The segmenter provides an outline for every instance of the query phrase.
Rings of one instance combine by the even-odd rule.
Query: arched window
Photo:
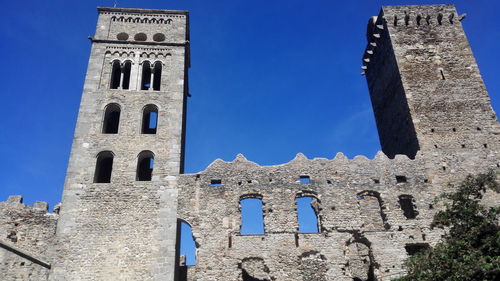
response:
[[[110,183],[114,154],[110,151],[101,151],[97,156],[96,166],[94,178],[94,183]]]
[[[157,130],[158,114],[158,109],[155,105],[149,104],[151,105],[146,105],[143,110],[142,127],[142,131],[141,129],[142,134],[156,134]]]
[[[122,85],[122,89],[129,89],[130,82],[131,66],[131,61],[126,61],[123,65],[122,69],[123,77]]]
[[[296,202],[297,211],[298,233],[319,233],[319,220],[318,216],[319,208],[319,202],[316,197],[311,195],[305,194],[298,194],[295,200]]]
[[[196,243],[194,236],[192,232],[192,228],[190,224],[185,221],[181,219],[178,219],[178,231],[180,231],[180,237],[177,238],[181,241],[177,241],[177,245],[178,249],[177,250],[179,254],[179,258],[183,255],[185,258],[185,266],[191,266],[196,265],[196,253],[198,246]]]
[[[142,73],[141,86],[141,90],[148,90],[151,86],[151,65],[149,61],[145,61],[143,62]]]
[[[150,151],[143,151],[139,154],[138,158],[137,167],[136,180],[139,181],[151,181],[154,165],[154,154]]]
[[[121,73],[121,69],[120,62],[116,60],[112,63],[111,81],[110,88],[113,89],[118,89],[120,85]]]
[[[360,280],[372,281],[376,280],[375,271],[375,263],[372,252],[371,248],[371,244],[366,238],[362,237],[352,237],[347,243],[347,247],[344,252],[348,261],[347,271],[349,270],[354,281],[362,281]]]
[[[102,133],[107,134],[117,134],[118,132],[119,125],[120,115],[121,110],[119,105],[115,103],[111,103],[113,104],[108,104],[105,109],[105,111],[102,129]]]
[[[157,61],[154,65],[153,70],[154,75],[152,76],[154,77],[153,84],[153,90],[158,91],[160,90],[161,84],[161,78],[162,66],[161,62]]]
[[[361,217],[364,222],[363,226],[365,230],[377,230],[388,229],[391,227],[387,222],[387,217],[384,211],[385,207],[384,203],[381,198],[379,193],[375,191],[368,190],[358,193],[356,197],[357,199]]]
[[[241,219],[241,223],[240,234],[264,234],[264,226],[262,197],[258,195],[254,195],[252,196],[243,196],[240,200]]]

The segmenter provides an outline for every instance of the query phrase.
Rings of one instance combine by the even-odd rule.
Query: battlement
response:
[[[45,202],[38,201],[31,205],[23,204],[23,200],[22,196],[17,195],[15,196],[10,196],[6,201],[0,202],[0,254],[2,265],[0,268],[0,276],[6,280],[46,280],[49,271],[52,258],[50,252],[55,236],[56,226],[59,216],[59,204],[54,208],[54,212],[48,213],[48,204]]]
[[[301,178],[306,178],[312,183],[333,185],[339,182],[347,182],[353,177],[357,183],[364,182],[369,185],[381,185],[405,183],[417,184],[426,184],[430,182],[421,166],[422,158],[419,153],[415,159],[411,159],[404,155],[397,155],[394,159],[390,159],[382,152],[378,152],[373,160],[363,156],[357,156],[349,160],[343,153],[339,153],[332,159],[320,158],[308,159],[302,153],[298,153],[294,159],[285,164],[269,166],[261,166],[254,162],[247,160],[242,154],[238,154],[234,161],[228,162],[216,158],[204,171],[194,174],[182,174],[183,182],[199,182],[200,186],[205,187],[216,185],[225,185],[235,187],[255,186],[259,185],[292,184],[300,183]]]
[[[41,201],[37,201],[32,205],[27,205],[23,203],[23,196],[21,195],[13,195],[8,197],[9,198],[5,201],[1,201],[0,203],[0,207],[9,208],[23,209],[28,211],[39,212],[49,213],[49,206],[47,202]],[[60,203],[53,208],[52,213],[57,215],[59,213],[60,207]]]

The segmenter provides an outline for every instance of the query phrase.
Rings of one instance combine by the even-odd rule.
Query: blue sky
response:
[[[414,4],[437,4],[445,1],[378,1],[368,0],[334,1],[329,0],[245,1],[239,0],[225,1],[188,0],[180,1],[120,0],[119,7],[130,7],[190,10],[192,66],[190,70],[190,89],[192,96],[188,105],[186,172],[199,172],[217,158],[231,160],[239,153],[264,166],[288,162],[300,151],[307,156],[332,158],[339,150],[351,158],[358,154],[372,157],[380,148],[365,79],[360,75],[361,56],[365,47],[365,27],[369,17],[378,14],[381,5]],[[37,200],[49,202],[52,207],[60,200],[91,44],[86,37],[94,34],[97,15],[95,7],[112,5],[114,1],[42,1],[27,0],[23,1],[3,1],[4,14],[0,18],[1,50],[4,65],[1,72],[0,149],[1,154],[0,201],[12,194],[22,194],[29,205]],[[496,111],[500,109],[498,70],[500,38],[500,25],[498,15],[500,0],[449,1],[457,6],[458,12],[469,14],[463,23]]]

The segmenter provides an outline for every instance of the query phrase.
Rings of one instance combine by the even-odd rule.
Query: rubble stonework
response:
[[[405,273],[402,262],[419,249],[433,246],[441,240],[443,229],[429,229],[433,216],[442,206],[433,199],[469,174],[500,168],[500,127],[460,22],[462,18],[451,4],[425,6],[384,6],[378,16],[370,18],[367,28],[367,46],[362,58],[383,151],[371,159],[361,156],[349,159],[339,152],[333,159],[318,158],[308,159],[300,153],[289,163],[272,166],[261,166],[239,155],[230,163],[217,159],[203,171],[193,174],[183,174],[185,119],[188,93],[189,43],[189,14],[185,11],[108,8],[98,8],[99,16],[95,36],[91,38],[92,48],[61,205],[51,214],[43,202],[27,207],[17,195],[0,204],[0,276],[6,280],[192,280],[207,281],[220,280],[355,281],[390,280]],[[264,234],[241,234],[241,200],[249,198],[261,199],[264,224]],[[311,198],[311,207],[317,216],[318,232],[302,234],[299,229],[296,199],[305,196]],[[185,266],[185,257],[179,255],[181,222],[191,225],[196,247],[196,266]],[[157,110],[157,127],[144,129],[145,112]],[[484,202],[490,206],[499,205],[499,195],[490,194]],[[107,131],[109,114],[120,121],[113,130]],[[151,177],[141,178],[152,167],[143,159],[155,159]],[[101,164],[110,174],[110,178],[99,176]]]

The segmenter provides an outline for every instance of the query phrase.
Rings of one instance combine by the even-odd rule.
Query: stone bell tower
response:
[[[176,231],[177,179],[183,168],[186,103],[188,91],[189,45],[189,27],[188,12],[182,11],[117,8],[98,8],[99,16],[95,36],[90,38],[92,47],[67,173],[57,231],[56,255],[49,280],[173,280],[174,270]]]

